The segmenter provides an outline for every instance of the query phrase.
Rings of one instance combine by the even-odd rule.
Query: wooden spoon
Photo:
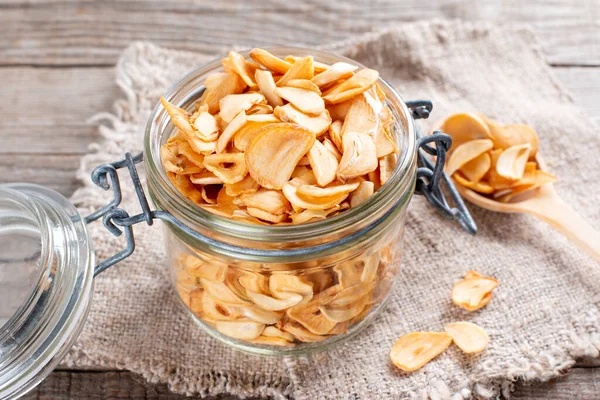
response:
[[[591,225],[572,208],[564,202],[556,192],[552,184],[546,184],[536,189],[514,198],[512,202],[505,203],[493,200],[461,185],[455,181],[456,187],[463,197],[475,205],[493,211],[505,213],[523,213],[532,215],[547,223],[591,255],[595,260],[600,261],[600,232],[596,231]],[[537,154],[536,159],[541,170],[546,166]]]

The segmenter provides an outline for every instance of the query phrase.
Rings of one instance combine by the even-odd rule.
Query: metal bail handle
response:
[[[449,218],[457,220],[469,233],[473,234],[477,233],[477,226],[454,184],[444,171],[446,155],[452,144],[452,138],[438,130],[427,136],[421,134],[419,127],[415,125],[418,142],[418,160],[417,179],[415,193],[422,195],[443,215]],[[406,101],[414,120],[428,118],[433,106],[431,102],[426,100]],[[455,208],[449,205],[442,190],[442,183],[450,194],[455,204]],[[436,157],[434,164],[425,153]],[[435,147],[431,147],[430,143],[435,143]]]
[[[117,238],[125,233],[126,243],[125,249],[101,262],[94,268],[94,276],[130,256],[135,251],[135,241],[133,231],[133,225],[143,222],[151,226],[154,219],[160,219],[173,225],[195,239],[211,247],[218,247],[226,251],[242,255],[256,257],[292,257],[305,256],[320,252],[338,249],[375,229],[393,213],[399,205],[390,209],[375,222],[350,235],[337,240],[305,248],[265,250],[237,246],[218,241],[202,234],[188,227],[167,211],[151,210],[135,165],[143,161],[143,153],[134,156],[126,152],[125,159],[111,163],[98,166],[91,175],[92,181],[103,190],[113,190],[113,198],[108,204],[83,219],[88,224],[101,218],[105,227]],[[438,131],[429,136],[423,137],[417,129],[419,151],[416,189],[416,193],[424,195],[443,215],[456,219],[471,233],[475,233],[477,228],[455,187],[443,171],[446,152],[451,144],[451,137]],[[142,212],[132,216],[119,206],[122,200],[122,193],[118,170],[126,167],[129,172]],[[427,118],[432,108],[431,101],[412,101],[406,103],[410,109],[414,119]],[[445,183],[458,208],[450,208],[440,188],[441,181]],[[422,153],[426,152],[437,157],[435,165]],[[436,143],[436,148],[431,147],[429,143]]]

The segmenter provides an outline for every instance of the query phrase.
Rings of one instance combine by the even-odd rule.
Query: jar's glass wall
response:
[[[263,354],[278,354],[301,353],[349,338],[367,325],[386,301],[394,282],[401,260],[406,204],[385,223],[386,227],[373,236],[363,238],[351,247],[332,256],[299,262],[254,262],[207,254],[182,242],[174,229],[166,227],[167,250],[174,284],[180,299],[196,320],[208,333],[240,349]]]

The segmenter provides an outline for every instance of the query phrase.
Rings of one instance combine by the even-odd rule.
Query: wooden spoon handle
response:
[[[592,256],[595,259],[600,262],[600,233],[596,230],[581,216],[558,196],[554,196],[535,203],[534,207],[528,207],[527,212],[546,222]]]

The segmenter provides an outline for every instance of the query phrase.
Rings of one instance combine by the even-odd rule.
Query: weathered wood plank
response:
[[[75,178],[79,155],[86,152],[89,143],[101,140],[96,127],[87,125],[86,121],[96,112],[109,111],[114,100],[123,96],[114,82],[113,68],[0,68],[0,82],[10,82],[0,86],[0,114],[12,116],[0,121],[0,182],[12,182],[25,181],[46,184],[67,196],[75,190],[78,184]],[[557,77],[572,94],[575,101],[586,111],[600,122],[600,68],[554,68]]]
[[[27,400],[39,399],[40,400],[84,398],[109,399],[118,398],[157,399],[174,400],[196,398],[183,396],[171,393],[165,384],[151,384],[133,373],[121,371],[103,372],[69,371],[55,371],[39,386],[23,398]],[[560,400],[598,400],[600,389],[600,369],[589,369],[575,368],[567,375],[549,382],[526,385],[519,385],[510,398],[514,399],[545,400],[549,399]],[[229,396],[217,396],[209,399],[218,400],[233,400],[238,398]]]
[[[120,96],[118,87],[114,82],[114,68],[30,68],[0,68],[0,109],[0,114],[9,117],[0,119],[0,135],[1,140],[0,154],[39,153],[62,154],[78,154],[85,153],[90,142],[99,139],[96,127],[86,123],[93,113],[104,111],[109,111],[114,100]]]
[[[172,393],[165,384],[149,384],[143,378],[132,373],[123,371],[103,372],[61,371],[55,371],[35,389],[22,398],[26,400],[55,400],[86,399],[90,398],[99,399],[159,399],[163,400],[196,399],[201,397],[188,397]],[[207,397],[208,400],[235,400],[239,398],[226,395],[214,397]]]
[[[554,68],[553,72],[566,89],[571,93],[574,101],[591,116],[595,119],[600,122],[600,68],[586,68],[570,67],[568,68]]]
[[[385,0],[330,2],[294,2],[279,0],[240,2],[231,0],[210,2],[200,0],[181,2],[165,2],[158,0],[132,1],[112,1],[98,2],[35,1],[31,2],[12,1],[3,3],[0,19],[4,31],[0,39],[0,64],[45,65],[112,65],[120,52],[131,40],[149,40],[165,46],[208,53],[218,52],[235,44],[246,46],[299,43],[313,45],[344,39],[349,36],[416,19],[459,18],[475,20],[530,22],[539,34],[550,63],[568,65],[600,65],[598,6],[596,0],[580,0],[575,3],[552,0],[530,0],[525,8],[516,1],[493,0],[482,2],[445,0],[425,5],[419,0]]]
[[[55,190],[66,196],[70,195],[76,190],[79,185],[78,181],[75,177],[75,171],[79,168],[80,155],[62,155],[40,154],[24,154],[4,155],[0,155],[0,183],[10,183],[21,182],[34,183],[46,186]]]
[[[512,394],[511,399],[545,400],[549,399],[558,400],[571,400],[575,399],[580,400],[597,400],[600,396],[600,369],[575,368],[567,375],[551,381],[550,382],[536,383],[529,385],[518,385],[516,391]]]

